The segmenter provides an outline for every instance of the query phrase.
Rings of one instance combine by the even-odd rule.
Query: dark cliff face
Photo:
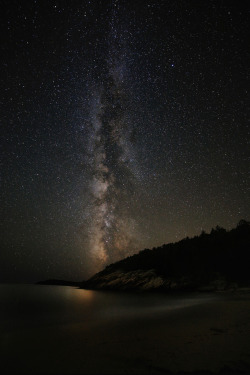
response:
[[[82,284],[83,288],[106,290],[139,290],[143,291],[152,290],[172,291],[173,290],[221,290],[239,285],[250,285],[250,276],[248,267],[250,259],[250,226],[248,222],[242,220],[235,229],[228,231],[217,226],[210,234],[203,233],[191,239],[187,238],[174,244],[164,245],[158,248],[151,250],[146,249],[137,254],[110,265],[100,272]]]
[[[165,283],[164,279],[156,274],[155,270],[140,270],[128,271],[118,270],[102,275],[98,275],[92,278],[85,283],[85,287],[97,289],[114,290],[152,290],[156,289],[163,288]]]
[[[81,287],[88,289],[101,290],[126,291],[160,291],[164,292],[185,291],[199,291],[203,292],[220,291],[228,289],[234,289],[238,286],[237,283],[227,281],[221,274],[217,274],[215,278],[208,283],[203,282],[199,283],[198,281],[194,282],[193,279],[188,277],[172,278],[167,279],[162,276],[158,275],[154,269],[149,270],[144,270],[128,271],[128,272],[120,270],[115,271],[102,276],[98,276],[83,283]]]

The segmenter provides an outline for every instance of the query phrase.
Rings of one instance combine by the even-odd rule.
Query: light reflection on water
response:
[[[124,373],[151,374],[159,371],[152,372],[152,368],[158,369],[160,359],[165,363],[166,357],[166,351],[173,351],[172,347],[183,337],[188,341],[192,335],[197,335],[197,311],[188,308],[196,305],[206,303],[218,297],[206,294],[201,295],[197,294],[170,296],[166,294],[152,293],[127,293],[105,292],[83,290],[72,287],[36,285],[11,285],[0,285],[0,373],[9,374],[17,373],[38,374],[98,374],[103,373],[110,374]]]
[[[141,293],[125,293],[93,291],[80,289],[72,287],[39,285],[2,284],[0,287],[0,295],[1,307],[0,311],[1,331],[4,332],[27,327],[60,325],[110,320],[128,319],[141,317],[154,318],[161,315],[190,306],[197,305],[215,298],[215,295],[196,295],[192,294],[183,296],[170,296],[165,294]]]

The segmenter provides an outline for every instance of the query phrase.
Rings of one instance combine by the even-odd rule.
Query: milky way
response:
[[[134,190],[133,181],[135,177],[128,161],[131,157],[128,151],[131,147],[129,136],[132,132],[127,123],[125,118],[127,102],[124,84],[124,65],[116,59],[115,51],[112,49],[112,55],[107,60],[107,70],[103,84],[96,92],[95,102],[91,110],[91,126],[89,151],[92,155],[92,161],[91,165],[92,169],[93,177],[90,183],[90,188],[92,199],[92,205],[88,232],[89,238],[89,251],[90,259],[94,265],[99,269],[112,261],[120,259],[126,255],[134,252],[137,241],[135,234],[135,228],[134,221],[129,215],[126,208],[126,204],[129,200],[128,188]]]

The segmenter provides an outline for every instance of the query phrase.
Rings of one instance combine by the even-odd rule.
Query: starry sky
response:
[[[0,281],[34,281],[50,278],[83,280],[111,263],[145,248],[152,248],[209,230],[217,225],[230,229],[241,219],[249,220],[249,37],[249,7],[242,1],[98,0],[11,0],[2,0],[1,5],[1,162],[1,224]]]

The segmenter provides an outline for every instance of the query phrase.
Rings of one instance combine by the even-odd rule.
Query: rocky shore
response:
[[[80,287],[86,289],[101,290],[124,291],[163,291],[167,292],[188,291],[194,291],[207,292],[229,290],[234,290],[238,288],[238,284],[234,282],[227,282],[222,276],[218,276],[217,278],[206,284],[198,284],[193,282],[190,278],[186,277],[171,279],[167,279],[157,274],[156,270],[152,269],[148,270],[142,270],[138,269],[138,270],[128,272],[121,270],[117,270],[113,272],[104,274],[100,273],[95,275],[90,279],[80,284]]]

